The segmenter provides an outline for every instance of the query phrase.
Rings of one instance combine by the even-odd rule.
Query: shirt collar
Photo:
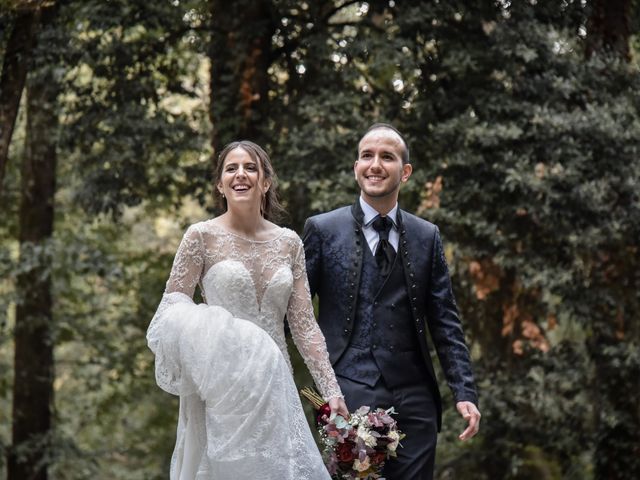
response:
[[[368,227],[378,215],[380,215],[378,211],[376,210],[365,201],[361,195],[359,198],[360,205],[364,214],[364,225]],[[394,228],[397,228],[397,213],[398,205],[396,201],[395,206],[388,212],[386,216],[391,219],[393,224]]]

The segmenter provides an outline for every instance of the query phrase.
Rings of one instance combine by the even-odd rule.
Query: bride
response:
[[[286,315],[294,341],[324,398],[328,400],[332,411],[347,417],[348,412],[329,360],[324,339],[314,317],[306,275],[303,245],[296,233],[269,221],[278,207],[273,170],[268,156],[262,148],[248,140],[228,144],[220,154],[216,169],[216,187],[227,210],[219,217],[192,225],[187,230],[178,249],[162,300],[147,331],[148,344],[155,355],[156,381],[162,389],[181,398],[176,443],[171,463],[170,479],[227,479],[240,480],[254,478],[270,480],[330,479],[305,418],[294,381],[285,342],[284,319]],[[192,299],[197,284],[206,303],[195,304]]]

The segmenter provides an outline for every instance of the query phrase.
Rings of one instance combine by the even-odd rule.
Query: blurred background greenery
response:
[[[640,71],[640,2],[636,0],[456,0],[316,1],[264,0],[0,0],[0,473],[10,479],[166,479],[175,433],[178,401],[155,386],[152,355],[145,343],[145,330],[160,299],[177,244],[188,224],[218,214],[211,198],[211,166],[222,144],[244,137],[262,144],[272,156],[289,216],[282,222],[300,232],[306,216],[352,202],[357,194],[351,171],[359,136],[372,121],[389,121],[407,135],[415,173],[402,192],[401,206],[439,225],[445,238],[454,287],[475,366],[483,416],[480,436],[462,445],[456,438],[463,428],[444,384],[446,412],[438,449],[437,479],[640,479]],[[295,374],[300,387],[311,382],[298,357]]]

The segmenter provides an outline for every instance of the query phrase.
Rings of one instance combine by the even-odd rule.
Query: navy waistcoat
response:
[[[379,268],[374,257],[369,248],[365,246],[361,274],[361,278],[353,333],[347,348],[335,366],[336,374],[373,387],[381,376],[390,388],[413,382],[418,378],[427,378],[427,372],[421,356],[419,343],[411,321],[411,307],[408,296],[402,262],[398,256],[387,279],[381,277]]]

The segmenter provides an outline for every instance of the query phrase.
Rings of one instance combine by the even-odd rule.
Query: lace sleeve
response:
[[[166,285],[165,293],[180,292],[192,298],[197,284],[200,280],[204,263],[203,252],[204,254],[203,243],[201,234],[193,224],[186,231],[180,244],[173,262],[171,273]]]
[[[314,315],[306,272],[304,251],[302,242],[298,237],[294,254],[294,262],[292,268],[294,280],[293,289],[288,305],[287,316],[294,342],[301,354],[323,397],[327,400],[336,397],[343,397],[330,362],[324,337],[317,323]]]
[[[181,305],[197,308],[193,301],[193,294],[200,279],[204,263],[202,237],[196,227],[192,226],[185,233],[175,256],[171,272],[165,288],[165,292],[148,328],[146,337],[149,347],[155,355],[155,371],[157,384],[166,391],[175,395],[186,393],[182,372],[182,365],[178,360],[176,339],[180,338],[179,332],[184,324],[181,318],[176,318],[170,313],[171,309]]]

